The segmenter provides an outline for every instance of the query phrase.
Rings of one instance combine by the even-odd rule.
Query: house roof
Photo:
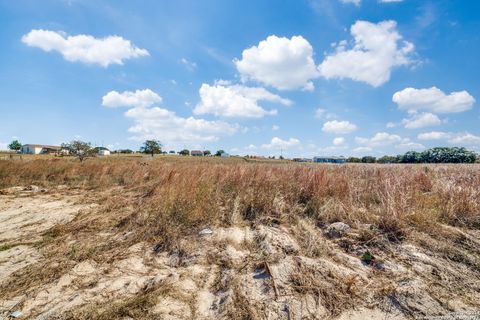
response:
[[[203,154],[203,151],[199,150],[193,150],[192,149],[191,154]]]
[[[60,149],[63,147],[59,146],[46,145],[34,144],[26,144],[22,146],[26,146],[34,148],[39,148],[56,149]]]

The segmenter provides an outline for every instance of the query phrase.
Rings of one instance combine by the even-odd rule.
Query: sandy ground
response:
[[[153,290],[164,288],[151,312],[157,314],[159,319],[229,319],[234,314],[241,315],[241,308],[253,308],[259,319],[316,319],[335,318],[343,320],[366,319],[408,319],[424,316],[445,315],[478,310],[472,301],[448,289],[448,282],[455,281],[465,283],[465,295],[470,297],[479,292],[480,284],[465,266],[446,261],[411,244],[403,244],[396,249],[395,260],[386,256],[380,268],[364,265],[355,252],[349,253],[339,249],[335,241],[325,240],[322,234],[316,235],[315,227],[306,222],[302,233],[321,238],[328,253],[315,258],[302,255],[295,231],[282,227],[237,227],[213,229],[211,234],[199,235],[195,242],[196,249],[186,255],[179,252],[155,252],[149,244],[140,242],[128,248],[122,258],[101,263],[88,259],[78,263],[55,281],[46,283],[22,295],[0,301],[0,316],[6,316],[13,310],[21,311],[24,318],[61,319],[62,313],[92,305],[100,305]],[[38,250],[35,245],[45,231],[57,225],[67,224],[83,210],[95,210],[95,204],[78,204],[79,196],[68,194],[17,193],[0,196],[0,245],[11,245],[0,250],[0,283],[9,279],[15,271],[44,261],[45,253]],[[329,311],[331,300],[344,299],[337,295],[337,284],[345,283],[346,279],[353,279],[348,289],[358,302],[333,318]],[[274,259],[259,265],[250,265],[248,261],[259,252]],[[306,269],[315,276],[314,282],[319,288],[312,287],[303,277]],[[103,236],[124,241],[129,235],[107,234]],[[375,293],[392,290],[379,299]],[[468,235],[474,242],[479,239]]]

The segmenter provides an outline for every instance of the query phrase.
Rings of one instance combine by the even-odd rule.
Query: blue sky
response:
[[[480,115],[478,110],[480,57],[480,2],[474,0],[456,1],[373,0],[197,1],[110,1],[76,0],[16,1],[0,0],[0,150],[15,137],[26,143],[59,144],[76,138],[112,148],[138,148],[145,139],[159,139],[167,149],[224,149],[234,154],[305,156],[322,155],[372,155],[395,154],[437,146],[463,146],[480,151]]]

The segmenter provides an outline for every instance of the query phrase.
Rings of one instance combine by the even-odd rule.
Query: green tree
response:
[[[66,143],[62,144],[62,148],[68,151],[68,154],[72,156],[77,157],[82,163],[86,158],[90,157],[94,157],[96,153],[94,148],[93,150],[90,143],[85,142],[77,140],[75,140],[68,143]]]
[[[226,152],[223,150],[218,150],[215,154],[215,156],[219,156],[219,157],[224,153]]]
[[[416,151],[409,151],[400,157],[400,162],[403,163],[418,163],[422,162],[422,154]]]
[[[179,154],[180,155],[187,156],[191,153],[190,152],[188,149],[184,149],[178,152]]]
[[[347,160],[348,163],[360,163],[361,161],[361,159],[357,157],[349,157]]]
[[[376,158],[372,156],[365,156],[361,158],[361,162],[364,163],[374,163],[376,162]]]
[[[18,140],[13,140],[8,146],[10,150],[17,151],[19,151],[21,149],[22,145]]]
[[[395,156],[383,156],[377,159],[377,163],[397,163],[397,157]]]
[[[210,150],[206,150],[204,151],[203,152],[204,156],[208,156],[211,155],[211,151]]]
[[[425,150],[423,152],[409,151],[402,155],[399,155],[395,157],[385,156],[377,160],[377,162],[382,163],[390,162],[391,163],[397,162],[398,163],[473,163],[478,160],[478,155],[474,152],[462,147],[437,147]]]
[[[161,147],[162,149],[162,144],[157,140],[146,140],[143,145],[140,149],[140,152],[147,154],[151,154],[151,155],[153,158],[154,154],[159,154],[162,152]]]

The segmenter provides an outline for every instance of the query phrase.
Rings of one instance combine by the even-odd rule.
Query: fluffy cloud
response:
[[[353,4],[357,6],[359,6],[361,2],[361,0],[341,0],[339,1],[345,4]]]
[[[260,42],[257,46],[253,46],[243,51],[241,60],[234,59],[234,62],[243,80],[251,79],[276,88],[280,90],[289,90],[301,88],[305,90],[313,90],[315,85],[310,81],[318,76],[318,72],[313,59],[313,49],[309,42],[301,36],[294,36],[290,39],[271,35],[267,39]]]
[[[480,136],[475,135],[467,132],[459,134],[458,134],[449,139],[448,142],[452,144],[464,146],[480,146]]]
[[[322,108],[317,108],[315,111],[315,118],[321,119],[325,114],[328,111]]]
[[[390,134],[385,132],[379,132],[381,133],[376,133],[373,137],[369,138],[359,137],[355,137],[355,140],[358,144],[367,146],[371,148],[374,147],[382,146],[386,146],[402,142],[402,138],[399,136],[394,134]]]
[[[432,126],[440,125],[442,122],[437,115],[430,113],[424,113],[420,114],[416,114],[411,117],[407,119],[403,119],[402,122],[407,129],[416,129],[425,127]]]
[[[424,89],[406,88],[393,94],[392,100],[398,105],[400,109],[406,110],[409,112],[417,112],[421,110],[426,110],[435,113],[453,113],[462,112],[471,109],[475,101],[474,97],[472,96],[466,91],[453,92],[448,95],[436,87]]]
[[[413,150],[420,150],[425,149],[425,146],[419,143],[414,142],[409,140],[410,139],[403,139],[401,143],[397,145],[396,146],[397,149],[406,150],[408,151]]]
[[[329,112],[328,113],[326,109],[321,108],[317,108],[315,111],[315,118],[320,119],[327,119],[327,120],[336,118],[336,115],[333,113]]]
[[[357,154],[363,153],[370,152],[373,150],[371,147],[358,147],[352,150],[352,151]]]
[[[390,78],[391,72],[394,67],[405,65],[411,63],[410,55],[414,49],[414,45],[406,41],[402,41],[402,36],[396,31],[396,21],[384,21],[377,24],[366,21],[357,21],[351,28],[351,33],[354,38],[354,44],[351,49],[347,49],[347,41],[342,41],[336,44],[336,52],[326,57],[319,67],[321,75],[328,79],[333,78],[348,78],[358,81],[365,82],[375,87],[377,87],[387,82]]]
[[[277,114],[277,109],[267,110],[258,105],[258,101],[267,101],[281,104],[287,106],[291,105],[291,101],[283,98],[270,92],[263,88],[255,87],[247,87],[239,85],[230,85],[223,82],[218,82],[212,86],[203,83],[199,91],[201,101],[194,109],[194,114],[213,114],[217,116],[230,117],[260,118],[266,115],[273,115]]]
[[[445,132],[437,131],[433,131],[431,132],[427,132],[418,134],[417,138],[420,140],[441,140],[446,139],[450,137],[450,134]]]
[[[134,125],[127,130],[135,136],[131,138],[135,140],[158,139],[170,146],[175,146],[179,147],[184,144],[196,144],[218,140],[221,135],[231,135],[237,131],[238,126],[221,121],[209,121],[192,117],[183,118],[177,115],[172,111],[157,106],[162,100],[160,96],[148,89],[131,92],[127,91],[122,93],[112,91],[106,94],[102,99],[102,105],[109,107],[131,107],[125,114],[126,117],[133,120]]]
[[[299,140],[295,138],[290,138],[287,140],[283,140],[277,137],[274,137],[269,144],[264,144],[263,143],[262,148],[267,149],[285,149],[297,146],[301,143]]]
[[[334,138],[332,142],[334,146],[340,146],[344,144],[345,142],[345,138],[343,137],[337,137],[335,138]]]
[[[89,64],[98,64],[104,67],[114,64],[123,64],[123,60],[149,55],[148,51],[134,46],[130,41],[118,36],[110,36],[103,38],[98,38],[88,35],[69,36],[62,32],[58,32],[40,29],[31,31],[22,37],[22,42],[32,47],[36,47],[48,52],[52,51],[56,51],[62,54],[65,59],[69,61],[77,61]]]
[[[430,132],[420,133],[417,137],[420,140],[447,140],[451,144],[461,146],[480,146],[480,136],[478,136],[468,132],[459,133],[455,133],[438,131],[434,131]]]
[[[354,124],[348,121],[342,121],[332,120],[334,121],[329,121],[323,124],[322,131],[327,133],[340,134],[347,134],[352,132],[356,130],[357,126]]]
[[[136,90],[135,92],[127,91],[120,93],[116,91],[111,91],[106,94],[102,99],[102,104],[103,106],[115,108],[116,107],[150,107],[154,105],[162,102],[162,98],[156,93],[149,89],[145,89],[143,90]]]

